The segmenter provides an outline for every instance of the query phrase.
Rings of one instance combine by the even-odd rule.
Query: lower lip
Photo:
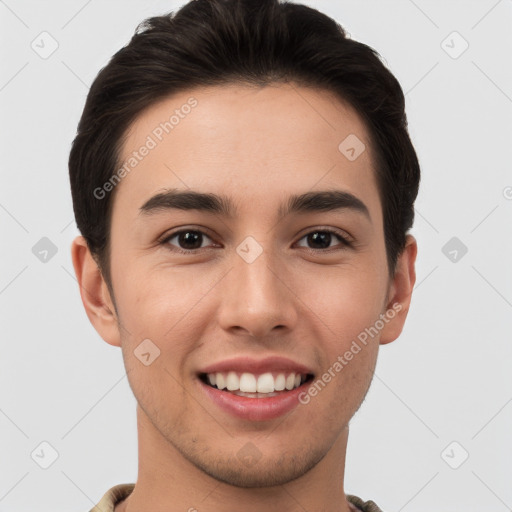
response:
[[[293,390],[280,393],[279,395],[266,398],[254,398],[239,396],[229,392],[223,391],[205,384],[202,380],[198,378],[199,384],[209,398],[225,411],[239,418],[252,421],[261,421],[275,419],[289,412],[299,404],[299,396],[310,384],[309,380]]]

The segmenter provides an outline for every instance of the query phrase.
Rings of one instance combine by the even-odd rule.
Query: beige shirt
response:
[[[136,484],[130,483],[132,484],[118,484],[108,490],[103,496],[96,506],[89,512],[114,512],[115,505],[129,496]],[[361,498],[351,495],[346,496],[353,512],[383,512],[373,501],[368,501],[364,502]]]

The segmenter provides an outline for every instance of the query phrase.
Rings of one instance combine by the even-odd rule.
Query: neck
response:
[[[170,512],[179,511],[200,512],[204,510],[211,512],[231,512],[239,508],[243,502],[244,512],[302,512],[306,510],[321,510],[327,512],[351,512],[343,490],[344,470],[349,428],[344,429],[326,454],[307,471],[293,480],[278,485],[263,487],[239,487],[212,477],[187,459],[170,443],[164,438],[138,406],[137,413],[139,456],[138,478],[134,490],[122,503],[115,507],[115,512]]]

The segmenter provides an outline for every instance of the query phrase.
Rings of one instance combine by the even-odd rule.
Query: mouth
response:
[[[257,421],[273,420],[288,413],[301,403],[301,395],[305,393],[315,375],[311,368],[301,363],[284,356],[273,355],[260,359],[255,359],[248,355],[242,355],[235,358],[227,359],[213,363],[196,371],[196,381],[205,400],[215,405],[221,411],[242,420]]]
[[[301,387],[310,383],[314,378],[314,374],[310,373],[282,372],[268,372],[257,374],[246,372],[227,371],[229,372],[199,373],[198,376],[199,380],[204,384],[209,387],[228,394],[253,399],[262,399],[285,395],[296,390]]]

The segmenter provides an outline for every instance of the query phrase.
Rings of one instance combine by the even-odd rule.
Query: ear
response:
[[[97,264],[90,251],[84,236],[78,236],[73,240],[71,248],[72,261],[79,286],[82,302],[89,320],[103,340],[112,345],[117,346],[121,346],[119,329],[115,308],[105,281]]]
[[[397,263],[395,275],[390,284],[389,290],[386,302],[386,308],[388,320],[384,327],[381,331],[380,344],[386,344],[396,340],[402,331],[409,310],[412,292],[416,280],[415,263],[417,252],[417,244],[415,238],[411,235],[407,235],[405,247],[399,257]]]

